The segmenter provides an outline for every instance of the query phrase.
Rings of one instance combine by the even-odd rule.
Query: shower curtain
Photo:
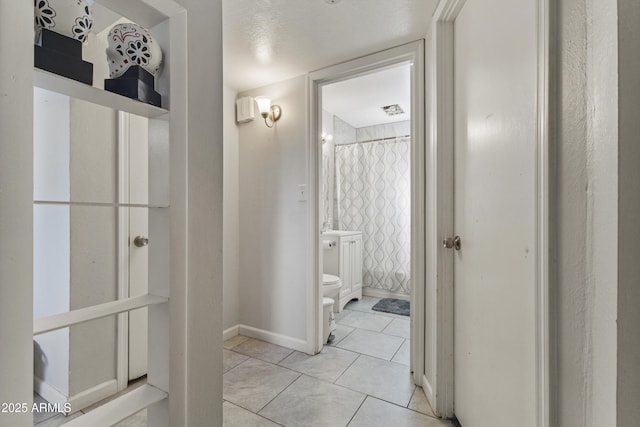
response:
[[[410,136],[389,139],[335,146],[335,169],[334,214],[339,230],[358,230],[363,232],[363,286],[393,293],[410,295]]]

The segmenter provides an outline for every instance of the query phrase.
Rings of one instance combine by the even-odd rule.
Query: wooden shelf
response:
[[[127,112],[149,118],[157,118],[168,114],[168,110],[141,102],[107,91],[102,90],[40,69],[34,69],[34,85],[37,87],[107,107],[117,110]]]
[[[34,320],[34,336],[60,329],[73,325],[85,322],[152,305],[166,303],[169,298],[150,294],[146,295],[114,301],[67,312],[37,319]]]
[[[121,396],[63,425],[69,427],[81,427],[110,426],[115,424],[158,402],[162,401],[168,397],[168,393],[150,385],[145,385]]]

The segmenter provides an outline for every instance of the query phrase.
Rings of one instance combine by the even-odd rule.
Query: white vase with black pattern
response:
[[[160,46],[153,38],[148,30],[141,26],[134,24],[116,24],[110,31],[108,37],[108,47],[106,51],[110,73],[110,78],[115,78],[119,77],[131,67],[138,65],[150,73],[155,76],[159,69],[162,62],[162,52]]]
[[[86,41],[93,25],[93,20],[90,8],[86,0],[34,0],[34,26],[36,38],[38,37],[42,28],[47,29],[68,37],[84,42]]]

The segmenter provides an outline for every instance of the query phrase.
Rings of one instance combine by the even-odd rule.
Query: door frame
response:
[[[429,211],[428,226],[432,228],[435,241],[429,243],[432,247],[427,252],[433,258],[427,262],[436,267],[434,271],[428,273],[427,280],[435,284],[426,298],[436,300],[436,312],[426,327],[433,331],[433,342],[425,344],[435,347],[433,374],[431,380],[424,378],[425,390],[436,414],[448,418],[454,416],[454,379],[453,264],[453,253],[443,249],[441,243],[445,237],[454,235],[453,225],[454,203],[453,185],[454,89],[453,71],[454,53],[454,23],[466,0],[441,0],[432,18],[430,51],[432,60],[430,64],[430,137],[427,168],[433,171],[427,190],[435,209]],[[550,258],[550,231],[553,226],[551,213],[553,209],[553,181],[551,146],[550,120],[555,109],[551,92],[550,70],[553,64],[550,50],[553,25],[555,16],[549,0],[535,0],[537,4],[538,58],[537,99],[536,207],[535,290],[536,298],[535,305],[536,327],[535,339],[536,359],[536,426],[548,427],[554,418],[551,395],[553,391],[552,378],[555,349],[554,344],[555,315],[550,309],[554,304]]]
[[[367,74],[404,63],[412,63],[411,84],[411,233],[410,279],[412,312],[411,319],[411,367],[415,384],[421,384],[423,373],[420,367],[424,367],[424,270],[425,226],[425,167],[424,50],[424,40],[419,40],[329,67],[310,73],[308,82],[309,116],[309,165],[308,169],[310,241],[313,247],[310,253],[310,283],[307,311],[307,342],[311,355],[322,350],[322,316],[321,293],[322,267],[319,262],[322,249],[321,228],[319,208],[321,202],[320,179],[322,168],[322,127],[322,86]]]

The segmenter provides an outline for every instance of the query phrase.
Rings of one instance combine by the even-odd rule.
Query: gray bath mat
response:
[[[385,298],[376,303],[372,308],[372,310],[389,313],[406,316],[410,316],[410,302],[408,301],[390,298]]]

